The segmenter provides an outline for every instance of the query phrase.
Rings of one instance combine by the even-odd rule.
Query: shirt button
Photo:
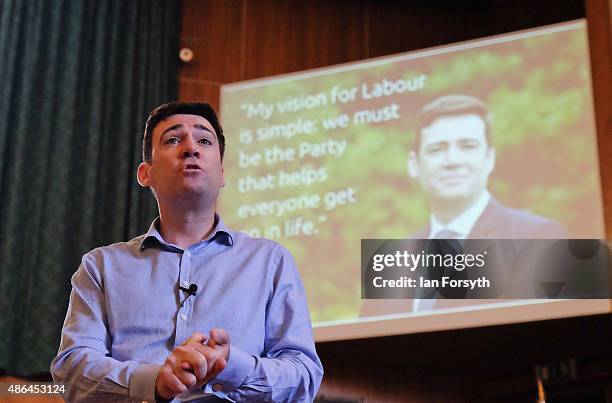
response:
[[[187,319],[187,315],[185,314],[181,314],[180,316],[181,320],[186,321]]]
[[[218,392],[222,391],[223,389],[223,385],[219,383],[214,383],[212,387],[213,391]]]

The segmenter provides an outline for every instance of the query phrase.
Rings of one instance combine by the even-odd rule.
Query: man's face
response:
[[[488,178],[495,164],[495,154],[493,149],[488,147],[486,137],[484,121],[476,114],[444,116],[435,120],[428,126],[422,129],[420,147],[418,154],[412,153],[409,162],[409,172],[412,177],[418,179],[430,198],[440,201],[468,201],[477,198],[487,186]]]
[[[153,131],[152,142],[152,157],[150,163],[142,162],[138,169],[138,180],[141,185],[151,187],[155,192],[158,198],[169,198],[207,195],[216,200],[220,188],[225,185],[222,162],[220,156],[219,145],[216,133],[209,121],[198,115],[178,114],[170,116],[159,123]]]

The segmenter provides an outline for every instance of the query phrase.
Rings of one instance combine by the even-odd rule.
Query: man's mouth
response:
[[[202,167],[201,169],[197,164],[188,164],[184,166],[183,171],[202,171]]]
[[[461,182],[466,180],[468,176],[464,175],[459,175],[461,174],[457,175],[446,175],[439,177],[439,181],[446,184],[451,184]]]

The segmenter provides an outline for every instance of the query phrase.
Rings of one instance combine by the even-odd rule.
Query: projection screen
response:
[[[459,94],[477,98],[488,108],[491,120],[491,146],[495,153],[494,166],[487,179],[487,192],[501,204],[558,222],[571,238],[600,238],[604,236],[602,201],[596,143],[586,22],[580,20],[407,53],[221,86],[221,117],[228,144],[224,163],[226,180],[219,208],[227,224],[235,229],[277,241],[292,251],[304,281],[317,341],[419,332],[577,316],[611,311],[609,300],[527,300],[463,301],[455,306],[416,311],[409,308],[369,314],[361,298],[360,241],[366,238],[411,238],[430,224],[431,198],[425,183],[410,175],[409,161],[418,133],[417,117],[423,106],[443,96]]]

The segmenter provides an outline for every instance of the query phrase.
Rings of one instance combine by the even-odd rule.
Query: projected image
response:
[[[313,321],[318,324],[356,320],[361,316],[385,313],[385,308],[368,313],[360,296],[360,241],[365,238],[514,238],[603,237],[602,213],[585,23],[575,22],[498,37],[278,77],[222,86],[221,115],[227,137],[226,180],[220,207],[225,221],[233,228],[281,242],[293,252],[307,289]]]
[[[430,222],[426,229],[417,232],[414,238],[436,238],[440,239],[473,238],[495,239],[504,238],[562,238],[566,236],[561,225],[543,217],[505,207],[491,196],[487,188],[489,177],[495,166],[496,156],[495,146],[492,141],[492,116],[483,102],[474,97],[463,95],[447,95],[436,99],[423,107],[418,116],[418,125],[408,163],[408,171],[411,177],[419,182],[427,198],[430,214]]]

